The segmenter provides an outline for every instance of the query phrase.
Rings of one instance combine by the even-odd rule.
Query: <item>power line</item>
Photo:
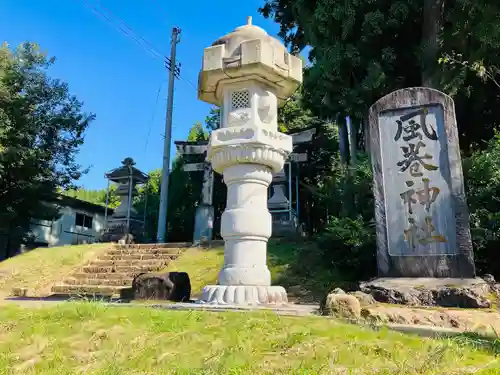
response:
[[[95,6],[91,4],[86,0],[82,0],[92,11],[95,14],[103,18],[113,25],[119,31],[126,36],[131,38],[138,44],[146,50],[151,53],[153,58],[158,59],[164,60],[167,58],[156,50],[152,44],[142,37],[137,35],[126,23],[117,17],[113,15],[113,13],[106,8],[97,0],[96,1],[100,4],[101,8],[105,10],[118,20],[122,24],[130,31],[125,30],[121,27],[117,25],[105,14],[99,11]],[[141,40],[145,42],[143,44]]]
[[[154,4],[162,13],[168,17],[169,16],[165,10],[159,5],[157,1],[153,0],[151,0]]]
[[[163,84],[164,82],[162,81],[159,86],[157,92],[155,103],[153,110],[152,115],[149,122],[148,127],[148,131],[147,135],[146,140],[144,151],[146,151],[149,142],[149,138],[151,133],[152,125],[155,118],[156,113],[156,109],[158,104],[159,99],[161,90],[162,90]]]
[[[117,16],[110,10],[103,5],[100,1],[101,0],[95,0],[100,6],[103,9],[107,12],[130,31],[138,36],[140,40],[141,40],[145,43],[153,50],[154,50],[157,55],[162,58],[166,57],[162,54],[157,52],[158,49],[153,46],[152,44],[142,37],[138,35],[134,32],[130,26]]]

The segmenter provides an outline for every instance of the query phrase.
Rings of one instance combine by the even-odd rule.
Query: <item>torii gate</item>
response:
[[[196,209],[193,241],[195,244],[204,239],[212,240],[214,217],[213,197],[214,177],[214,172],[209,162],[205,160],[204,162],[184,164],[183,169],[186,172],[204,171],[200,204]],[[288,182],[289,199],[285,199],[287,207],[274,209],[270,207],[270,213],[287,213],[291,222],[292,217],[296,217],[298,222],[298,209],[293,210],[291,196],[292,188],[291,167],[291,163],[300,163],[305,162],[309,159],[307,153],[291,153],[282,173],[275,175],[272,185],[274,192],[273,196],[279,195],[284,190],[277,187],[283,184],[287,180],[283,180],[284,170],[288,166],[290,172]],[[201,155],[206,154],[208,146],[208,141],[175,141],[177,152],[182,155]],[[316,128],[312,128],[291,135],[293,146],[300,144],[310,142],[316,133]],[[298,206],[298,195],[297,197],[297,208]]]

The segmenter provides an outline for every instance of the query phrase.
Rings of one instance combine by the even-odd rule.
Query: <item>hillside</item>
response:
[[[93,244],[91,245],[81,245],[46,248],[38,248],[20,255],[10,258],[0,263],[0,300],[11,294],[13,288],[28,288],[30,296],[43,296],[48,295],[53,284],[60,281],[71,272],[74,268],[79,266],[94,258],[104,250],[109,247],[109,244]]]
[[[106,244],[96,244],[94,245],[84,245],[47,248],[39,248],[9,259],[0,263],[0,299],[4,298],[12,293],[12,288],[28,288],[28,296],[49,296],[51,286],[62,281],[78,268],[102,254],[112,245]],[[324,275],[318,274],[313,277],[307,277],[307,269],[300,265],[299,253],[305,249],[313,250],[312,245],[306,242],[294,243],[273,240],[269,244],[268,264],[272,275],[273,283],[282,285],[288,289],[291,300],[318,301],[331,286],[331,279]],[[216,283],[219,270],[223,263],[224,257],[222,246],[208,249],[192,248],[185,250],[178,259],[171,262],[164,271],[184,271],[190,275],[193,297],[199,296],[203,287],[208,284]]]

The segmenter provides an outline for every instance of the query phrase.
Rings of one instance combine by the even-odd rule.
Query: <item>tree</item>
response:
[[[205,123],[206,127],[210,133],[211,132],[219,128],[220,126],[221,117],[220,108],[215,106],[211,108],[209,113],[205,119]]]
[[[500,45],[500,23],[495,17],[500,11],[500,4],[493,0],[479,2],[468,0],[441,1],[401,0],[391,1],[381,0],[348,2],[337,0],[268,0],[260,10],[265,17],[272,18],[280,25],[280,35],[293,52],[297,53],[306,46],[312,47],[309,56],[312,64],[304,72],[304,97],[315,115],[334,118],[338,113],[341,120],[348,114],[357,124],[364,120],[369,106],[383,96],[397,89],[428,84],[442,90],[455,98],[462,149],[469,150],[471,143],[479,143],[491,138],[500,117],[500,108],[496,104],[499,93],[492,81],[484,82],[474,73],[459,65],[447,66],[438,64],[439,58],[446,54],[460,53],[465,61],[483,61],[486,66],[500,66],[498,52]],[[482,126],[477,126],[477,118],[481,118]]]
[[[67,84],[47,75],[46,70],[55,62],[55,58],[48,58],[34,43],[25,43],[12,51],[5,43],[0,49],[0,225],[7,239],[3,256],[7,257],[12,255],[29,232],[30,219],[50,219],[57,215],[56,208],[42,203],[42,199],[51,197],[58,188],[72,188],[74,182],[86,171],[75,162],[75,156],[84,139],[84,132],[95,116],[82,112],[83,103],[69,93]]]
[[[203,176],[201,172],[187,172],[182,169],[186,162],[201,162],[204,156],[200,155],[186,156],[176,155],[173,161],[169,181],[168,208],[168,218],[167,237],[169,241],[191,241],[193,237],[195,210],[200,200],[202,180]],[[161,174],[161,170],[159,169],[149,173],[150,178],[147,184],[139,189],[139,194],[134,200],[134,206],[140,215],[144,215],[145,200],[147,200],[146,210],[146,227],[145,234],[146,240],[154,241],[157,233],[158,217],[158,210],[160,198]],[[190,141],[200,141],[208,139],[208,134],[200,122],[196,122],[189,130],[187,140]]]
[[[204,129],[202,124],[200,122],[196,122],[190,129],[188,134],[187,141],[195,141],[208,140],[208,132]]]
[[[73,189],[63,190],[60,192],[64,195],[78,199],[103,206],[106,206],[107,189],[93,190],[89,190],[82,188],[77,189]],[[112,184],[110,187],[109,192],[108,207],[115,209],[120,204],[120,200],[116,193],[116,185]]]

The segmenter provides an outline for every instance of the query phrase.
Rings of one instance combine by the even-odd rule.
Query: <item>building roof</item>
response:
[[[96,213],[105,213],[105,206],[85,201],[72,197],[67,196],[62,194],[56,194],[52,197],[47,199],[47,201],[61,205],[77,209],[80,209]],[[108,208],[108,214],[112,214],[114,209]]]
[[[122,166],[114,169],[106,173],[105,177],[114,182],[119,182],[131,177],[139,183],[144,183],[149,180],[149,176],[138,169],[134,167],[135,163],[132,158],[127,158],[122,161]]]

